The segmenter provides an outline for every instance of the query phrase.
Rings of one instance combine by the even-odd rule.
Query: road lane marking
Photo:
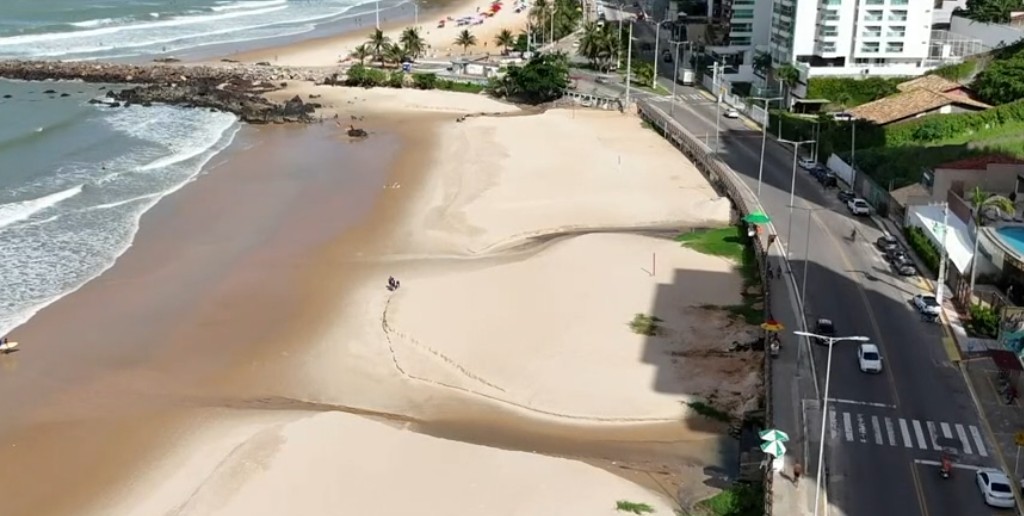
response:
[[[917,471],[917,464],[912,462],[909,464],[912,475],[912,479],[917,497],[920,510],[922,515],[928,516],[928,511],[927,506]]]
[[[903,418],[899,418],[900,428],[905,448],[912,448],[913,444],[907,423]]]
[[[857,414],[857,428],[861,443],[867,443],[867,428],[865,420],[863,414]]]
[[[892,420],[888,417],[884,418],[887,433],[888,441],[890,446],[896,446],[896,439],[894,426]]]
[[[925,450],[929,449],[928,448],[924,437],[924,433],[920,423],[918,420],[912,420],[913,425],[919,448]]]
[[[978,471],[989,468],[982,466],[976,466],[967,464],[957,463],[955,461],[952,465],[953,468],[968,470],[973,471]],[[942,464],[938,461],[929,460],[921,459],[915,459],[914,461],[916,464],[939,467]]]
[[[896,407],[895,405],[882,403],[857,401],[848,399],[828,398],[828,401],[832,403],[846,404],[864,406],[895,409]]]
[[[942,422],[940,425],[944,438],[948,439],[952,439],[953,435],[950,427],[948,423]]]
[[[969,428],[973,438],[974,438],[975,444],[978,451],[978,454],[986,458],[988,455],[987,451],[984,445],[984,442],[977,427],[971,425]]]
[[[933,448],[937,451],[941,449],[937,442],[937,437],[938,435],[935,423],[927,420],[926,424]]]
[[[837,412],[833,410],[829,412],[829,421],[830,435],[832,440],[836,440],[838,437],[838,417]]]
[[[844,433],[847,442],[851,442],[854,440],[852,423],[850,414],[844,411],[843,415]]]
[[[965,450],[966,454],[972,454],[972,448],[968,439],[966,432],[961,424],[956,424],[955,426],[957,434]]]
[[[881,428],[878,417],[873,415],[871,419],[872,426],[876,444],[880,445],[884,444]]]

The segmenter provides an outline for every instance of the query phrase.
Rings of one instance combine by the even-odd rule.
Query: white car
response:
[[[861,216],[865,216],[870,214],[871,208],[869,204],[864,200],[859,198],[855,198],[847,202],[847,206],[849,210],[852,214]]]
[[[989,468],[977,471],[976,475],[977,485],[983,496],[985,503],[990,506],[1001,508],[1012,508],[1016,505],[1011,488],[1009,478],[1002,471],[995,469]]]
[[[929,295],[919,294],[912,297],[912,302],[919,313],[934,316],[938,316],[941,311],[941,307],[935,296]]]
[[[817,166],[817,162],[815,160],[807,158],[799,158],[798,165],[803,169],[808,170],[812,170]]]
[[[724,117],[732,119],[736,119],[740,116],[739,112],[735,109],[727,109],[723,115]]]
[[[876,345],[869,343],[859,345],[857,354],[859,366],[861,371],[867,373],[882,373],[882,358]]]

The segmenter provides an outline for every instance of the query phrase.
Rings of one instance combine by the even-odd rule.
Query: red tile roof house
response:
[[[927,75],[897,85],[898,93],[848,110],[855,117],[872,122],[878,125],[887,125],[911,120],[931,114],[946,114],[987,110],[990,106],[972,98],[970,90],[955,82],[933,75]]]

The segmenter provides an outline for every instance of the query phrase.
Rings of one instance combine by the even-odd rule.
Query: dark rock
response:
[[[115,107],[113,108],[121,107],[121,103],[119,102],[113,102],[108,105],[111,107]]]
[[[271,66],[271,63],[265,61],[261,61],[261,62],[254,63],[258,66]]]
[[[60,94],[60,97],[68,97],[71,95],[68,93],[64,93]]]
[[[49,89],[42,92],[44,94],[56,94],[56,91],[51,89]]]
[[[12,98],[12,95],[10,94],[6,94],[2,96],[4,97],[3,98],[7,99]]]
[[[347,130],[347,136],[355,138],[366,138],[369,134],[364,130],[350,125]]]

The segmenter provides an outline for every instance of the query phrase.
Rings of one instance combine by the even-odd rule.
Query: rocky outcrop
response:
[[[268,123],[308,122],[314,120],[313,115],[318,104],[304,102],[297,96],[284,103],[269,101],[263,94],[283,88],[288,80],[300,80],[324,83],[335,79],[338,71],[332,68],[291,68],[234,64],[219,66],[200,66],[160,64],[137,65],[85,62],[20,61],[0,61],[0,77],[27,81],[74,80],[97,83],[134,84],[139,86],[107,92],[108,99],[102,103],[112,106],[161,103],[190,107],[213,109],[234,113],[247,123]]]

